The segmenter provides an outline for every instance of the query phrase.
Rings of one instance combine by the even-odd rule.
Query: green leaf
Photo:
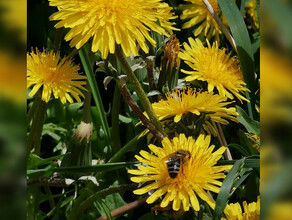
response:
[[[127,124],[132,122],[132,118],[127,117],[120,114],[119,115],[119,120],[122,121],[122,122]]]
[[[236,106],[237,111],[239,114],[239,116],[237,118],[242,125],[246,128],[249,133],[256,134],[258,136],[260,136],[260,122],[254,120],[250,118],[242,108],[238,106]]]
[[[65,156],[65,154],[61,155],[58,155],[53,157],[47,158],[45,159],[41,158],[35,154],[32,154],[32,152],[29,156],[27,165],[27,169],[33,169],[43,165],[49,164],[55,161],[56,160],[61,158]]]
[[[250,153],[252,155],[257,155],[260,153],[255,149],[257,148],[253,147],[249,139],[246,135],[242,130],[238,130],[238,135],[241,145],[245,147]]]
[[[107,142],[109,147],[111,146],[110,132],[105,112],[100,94],[98,87],[90,61],[88,55],[88,51],[84,48],[86,47],[82,47],[79,51],[79,55],[89,84],[90,86],[94,101],[95,101],[96,107],[98,114],[98,121],[101,125],[104,131]]]
[[[260,159],[259,157],[255,159],[245,159],[245,162],[243,166],[245,168],[259,168],[260,166]],[[223,161],[218,161],[217,165],[231,165],[236,163],[238,161],[236,160],[225,160]]]
[[[241,68],[243,75],[245,83],[246,81],[247,87],[251,92],[251,103],[248,103],[249,113],[252,118],[252,111],[254,111],[255,101],[255,94],[257,87],[254,75],[255,70],[254,69],[254,61],[253,50],[248,32],[243,18],[239,10],[233,0],[218,0],[219,5],[223,13],[226,18],[233,36],[237,49],[240,61]],[[249,94],[246,92],[248,99]]]
[[[105,213],[105,216],[106,214],[108,220],[109,220],[113,219],[111,217],[110,211],[111,212],[109,208],[105,202],[99,197],[97,195],[96,200],[97,207],[101,214]],[[102,211],[103,209],[103,213]]]
[[[249,156],[250,154],[244,147],[238,144],[230,144],[229,143],[228,148],[234,149],[240,153],[241,155],[245,156]]]
[[[237,178],[240,174],[240,170],[242,169],[244,164],[245,158],[242,159],[237,161],[236,162],[233,167],[229,172],[225,179],[224,180],[220,189],[220,191],[216,200],[216,204],[214,214],[214,220],[219,220],[227,204],[227,201],[234,191],[232,193],[231,191],[234,186],[236,183]]]

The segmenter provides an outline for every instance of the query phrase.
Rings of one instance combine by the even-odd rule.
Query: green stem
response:
[[[40,154],[41,137],[42,133],[43,125],[45,119],[46,109],[47,103],[42,100],[40,96],[38,96],[35,101],[36,103],[37,101],[36,105],[32,123],[31,129],[28,137],[27,148],[27,156],[28,156],[31,150],[34,149],[35,149],[35,154],[38,155]]]
[[[90,87],[88,81],[87,82],[85,88],[88,90],[83,93],[85,93],[84,96],[85,94],[83,109],[83,119],[85,123],[90,123],[90,115],[91,99],[91,92]]]
[[[121,147],[120,137],[119,120],[119,114],[121,103],[121,94],[118,85],[116,84],[114,91],[113,99],[112,112],[111,116],[112,122],[112,135],[113,149],[113,153],[116,153]]]
[[[125,57],[122,51],[120,46],[116,46],[116,54],[128,78],[132,84],[137,95],[141,103],[143,108],[146,112],[149,117],[150,120],[154,125],[159,132],[163,134],[163,136],[167,136],[163,130],[162,126],[159,120],[155,114],[153,110],[150,102],[140,83],[132,70]]]
[[[126,153],[132,149],[142,138],[137,138],[141,135],[140,134],[138,135],[131,140],[122,148],[107,162],[111,163],[116,162],[121,160],[121,159],[124,155]]]
[[[61,43],[63,39],[63,29],[58,29],[57,28],[55,37],[54,41],[53,46],[54,51],[58,51],[60,49]]]
[[[119,192],[133,190],[137,188],[138,184],[129,184],[125,185],[122,185],[108,188],[95,193],[90,196],[78,206],[75,207],[72,211],[68,218],[68,220],[70,220],[81,219],[79,218],[83,211],[85,210],[93,204],[98,198],[102,198],[108,195]]]

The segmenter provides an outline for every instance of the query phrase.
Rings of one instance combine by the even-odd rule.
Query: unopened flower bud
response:
[[[178,72],[180,64],[180,60],[178,56],[180,49],[179,41],[176,37],[175,35],[172,35],[169,40],[165,47],[164,52],[164,54],[161,59],[161,69],[159,78],[158,83],[158,88],[161,92],[161,90],[167,83],[170,90],[174,89],[177,84],[178,80]]]

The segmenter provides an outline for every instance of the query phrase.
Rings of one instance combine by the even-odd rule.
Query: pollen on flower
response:
[[[151,144],[147,147],[153,152],[153,155],[143,150],[139,152],[141,156],[136,155],[136,159],[140,161],[143,165],[138,166],[138,170],[129,170],[128,172],[134,175],[131,179],[135,183],[151,182],[151,183],[133,192],[138,195],[144,194],[154,189],[154,193],[145,201],[148,203],[153,203],[162,197],[160,204],[162,208],[172,204],[172,209],[177,212],[182,207],[184,211],[188,211],[191,205],[197,212],[200,208],[198,197],[207,202],[211,208],[215,208],[215,203],[206,191],[211,191],[218,194],[222,183],[219,179],[225,178],[223,171],[231,169],[233,166],[215,166],[225,150],[225,147],[221,147],[217,151],[213,152],[215,146],[210,144],[211,136],[200,135],[195,141],[191,136],[187,138],[184,134],[180,134],[179,137],[175,137],[171,140],[166,137],[162,142],[162,148]],[[166,158],[178,151],[184,151],[189,152],[190,156],[185,162],[180,164],[180,168],[177,175],[174,178],[170,176],[169,169],[165,161]]]
[[[60,53],[56,53],[52,51],[43,50],[43,52],[39,52],[37,48],[35,53],[33,50],[32,52],[27,54],[27,88],[33,87],[29,94],[30,97],[32,97],[42,88],[42,93],[41,97],[43,101],[48,102],[52,94],[53,94],[56,99],[60,99],[64,105],[67,101],[73,104],[73,97],[80,103],[82,102],[79,96],[85,97],[84,96],[80,89],[85,90],[84,86],[86,83],[86,76],[79,75],[78,71],[80,69],[78,65],[73,65],[72,60],[70,59],[64,58],[60,61]]]
[[[186,43],[184,43],[184,49],[179,55],[182,60],[192,69],[191,71],[183,70],[181,71],[188,75],[185,80],[190,81],[199,80],[208,82],[208,91],[211,92],[216,88],[220,95],[228,97],[229,99],[233,99],[235,95],[240,101],[244,100],[250,102],[243,95],[246,91],[250,91],[246,88],[246,84],[244,83],[242,74],[239,63],[239,60],[227,54],[225,49],[219,49],[217,43],[215,43],[211,46],[208,42],[208,47],[204,47],[203,43],[197,38],[194,40],[193,38],[189,38],[189,45]]]
[[[168,21],[176,17],[167,3],[164,3],[160,0],[129,0],[125,1],[113,0],[94,0],[90,1],[84,0],[78,0],[74,1],[68,0],[49,0],[51,6],[56,6],[59,11],[53,14],[49,20],[60,20],[55,27],[59,28],[63,27],[71,29],[65,37],[65,40],[70,41],[70,47],[74,46],[78,49],[82,47],[92,37],[92,52],[100,51],[103,59],[107,57],[109,53],[113,54],[115,51],[116,44],[121,45],[122,49],[126,56],[130,56],[131,52],[134,56],[138,55],[137,43],[144,52],[148,54],[148,48],[146,44],[147,39],[152,45],[156,44],[155,40],[150,36],[149,31],[151,30],[169,37],[173,30],[179,30],[173,27],[174,23]]]

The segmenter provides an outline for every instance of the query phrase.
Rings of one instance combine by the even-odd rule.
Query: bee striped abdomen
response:
[[[189,159],[190,154],[188,151],[180,150],[176,152],[169,155],[168,154],[167,160],[165,160],[166,165],[167,163],[167,167],[169,175],[172,179],[176,178],[180,170],[183,163]]]
[[[180,169],[181,161],[180,159],[177,159],[173,160],[173,162],[167,163],[168,171],[169,175],[171,178],[175,178],[178,174]]]

